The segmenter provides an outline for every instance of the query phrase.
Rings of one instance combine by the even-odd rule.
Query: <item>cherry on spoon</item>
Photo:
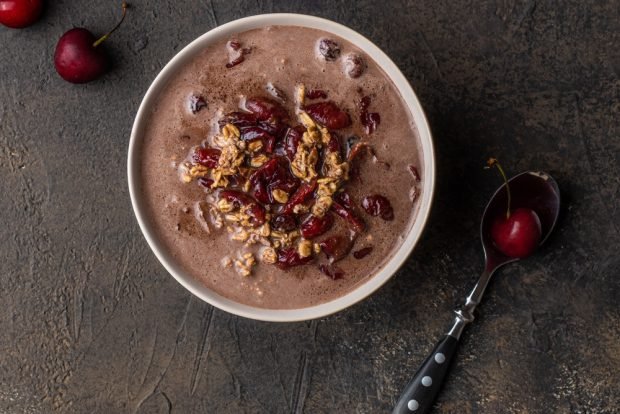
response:
[[[417,414],[429,412],[445,378],[449,365],[455,354],[459,339],[465,327],[474,320],[474,310],[480,302],[492,275],[500,267],[508,263],[518,261],[521,257],[514,255],[515,251],[505,251],[504,238],[511,239],[505,229],[498,231],[496,222],[509,227],[506,206],[516,207],[511,215],[518,223],[527,224],[527,229],[517,229],[517,245],[530,249],[533,244],[532,251],[525,249],[516,253],[530,253],[547,239],[556,224],[560,208],[560,193],[556,181],[546,172],[529,171],[520,174],[507,181],[495,193],[489,202],[482,216],[480,232],[485,258],[485,268],[478,282],[467,298],[464,306],[456,312],[455,322],[443,339],[437,344],[405,388],[396,404],[392,414],[413,413]],[[530,213],[534,213],[539,220],[540,238],[528,238],[536,234],[536,223]],[[529,218],[521,218],[520,208],[526,212]]]

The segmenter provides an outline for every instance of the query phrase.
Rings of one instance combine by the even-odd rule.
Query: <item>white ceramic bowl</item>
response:
[[[133,125],[128,152],[128,180],[132,205],[141,229],[149,245],[161,263],[176,280],[197,297],[227,312],[253,319],[284,322],[307,320],[326,316],[346,308],[365,298],[384,284],[398,269],[405,261],[412,251],[420,237],[429,215],[435,186],[435,165],[434,152],[430,129],[420,103],[408,82],[399,69],[385,53],[370,41],[356,32],[340,24],[314,16],[294,14],[267,14],[243,18],[220,26],[199,37],[184,48],[165,66],[150,86],[140,106]],[[271,25],[291,25],[318,29],[340,36],[358,47],[374,60],[385,72],[396,86],[410,111],[418,131],[421,144],[423,164],[421,196],[418,200],[419,210],[413,225],[402,244],[392,258],[378,273],[344,296],[326,303],[301,309],[279,310],[256,308],[232,301],[216,293],[182,270],[156,237],[145,216],[144,202],[141,198],[140,173],[141,142],[148,112],[168,80],[175,76],[177,69],[182,67],[197,54],[212,43],[223,38],[228,38],[236,33]]]

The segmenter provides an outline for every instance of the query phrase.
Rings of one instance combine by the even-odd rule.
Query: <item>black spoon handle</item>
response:
[[[451,361],[456,353],[458,342],[457,338],[447,334],[435,347],[431,353],[426,359],[403,391],[391,414],[422,414],[430,412],[434,401],[441,387],[448,370]]]

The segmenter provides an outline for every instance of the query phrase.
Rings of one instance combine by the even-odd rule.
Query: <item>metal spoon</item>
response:
[[[490,229],[492,219],[505,212],[507,200],[507,192],[505,183],[494,193],[483,214],[481,224],[480,233],[485,256],[485,268],[479,280],[467,298],[464,307],[455,311],[456,316],[453,326],[426,359],[403,391],[394,409],[391,414],[429,413],[441,387],[451,361],[455,355],[459,339],[465,327],[474,320],[474,310],[480,302],[492,275],[501,266],[520,259],[508,257],[498,251],[491,240]],[[512,198],[512,206],[530,208],[536,212],[540,218],[542,231],[541,244],[546,240],[556,224],[560,207],[560,193],[556,182],[549,174],[542,172],[528,171],[513,177],[509,182]]]

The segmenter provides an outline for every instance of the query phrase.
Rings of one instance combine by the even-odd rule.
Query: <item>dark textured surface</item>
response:
[[[615,413],[620,409],[620,166],[620,4],[616,1],[478,1],[354,2],[315,1],[249,2],[234,1],[192,2],[135,0],[125,25],[108,43],[116,68],[102,80],[80,87],[63,82],[51,64],[55,41],[71,25],[84,25],[101,34],[120,13],[114,1],[51,1],[42,22],[21,32],[0,28],[0,212],[0,413],[194,413],[349,413],[388,412],[407,380],[440,335],[483,264],[476,228],[484,203],[499,182],[496,175],[480,169],[488,155],[497,155],[509,170],[544,169],[556,177],[562,189],[565,209],[558,230],[535,258],[504,268],[493,282],[476,321],[465,336],[456,363],[435,410],[439,413]],[[261,323],[231,316],[198,301],[167,275],[145,243],[131,210],[126,182],[126,150],[133,118],[145,90],[163,65],[189,41],[217,25],[243,16],[274,11],[293,11],[323,16],[353,27],[385,49],[407,75],[430,117],[438,154],[438,182],[436,204],[424,238],[406,267],[372,298],[340,314],[318,321],[290,324]]]

